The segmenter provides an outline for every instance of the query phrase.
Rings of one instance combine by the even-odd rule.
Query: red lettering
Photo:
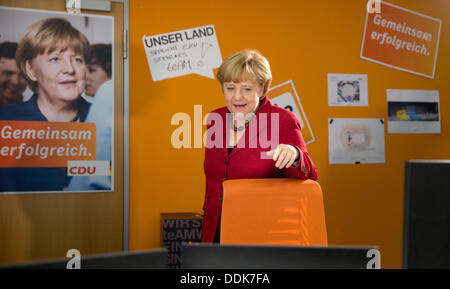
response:
[[[78,173],[74,172],[74,169],[77,169],[79,167],[71,167],[69,170],[70,174],[75,175]]]
[[[96,171],[96,166],[86,167],[81,167],[75,166],[70,168],[69,167],[69,171],[70,175],[95,175]]]
[[[92,175],[95,174],[96,170],[96,167],[88,167],[87,172],[87,173]]]

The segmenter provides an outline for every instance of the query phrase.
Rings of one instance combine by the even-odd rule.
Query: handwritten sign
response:
[[[217,39],[215,30],[213,25],[209,25],[190,29],[151,36],[145,36],[142,38],[153,81],[177,77],[194,73],[203,76],[214,79],[213,69],[219,67],[222,62],[222,59]]]
[[[440,36],[441,24],[441,20],[434,18],[382,1],[381,2],[381,13],[367,13],[363,40],[360,57],[367,60],[401,70],[420,75],[429,78],[434,78]]]

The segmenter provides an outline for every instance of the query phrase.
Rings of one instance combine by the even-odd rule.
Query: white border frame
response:
[[[89,190],[81,191],[75,190],[71,191],[67,190],[51,191],[7,191],[0,193],[3,195],[13,195],[22,194],[26,195],[31,194],[63,194],[67,193],[82,194],[86,194],[108,192],[114,192],[114,170],[115,166],[114,153],[114,136],[115,120],[113,123],[113,130],[111,138],[112,153],[111,162],[111,190]],[[23,11],[38,13],[56,14],[63,15],[69,15],[77,17],[85,17],[85,16],[97,18],[104,18],[112,20],[112,33],[111,37],[112,43],[112,55],[114,56],[115,49],[114,46],[115,39],[114,38],[114,25],[115,25],[113,16],[84,13],[71,13],[60,11],[47,10],[43,9],[26,8],[6,6],[0,6],[0,9],[10,10]],[[114,69],[115,65],[114,60],[113,56],[111,64],[113,68],[112,78],[110,79],[114,82]],[[112,108],[114,113],[114,102]],[[112,115],[114,121],[114,115],[113,116]]]
[[[312,140],[309,141],[304,144],[307,145],[314,142],[315,140],[315,138],[313,132],[306,115],[305,113],[299,97],[296,90],[295,86],[292,80],[289,80],[287,81],[272,87],[268,90],[270,91],[285,85],[287,84],[291,84],[292,87],[298,102],[300,106],[301,113],[302,113],[304,118],[312,137]]]

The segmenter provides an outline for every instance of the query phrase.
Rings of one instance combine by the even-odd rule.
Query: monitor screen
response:
[[[405,163],[405,178],[403,250],[403,268],[450,268],[450,160],[412,160]]]
[[[378,252],[378,258],[376,262],[373,250],[378,251],[377,247],[337,246],[300,246],[278,245],[250,245],[195,243],[189,244],[183,243],[183,269],[291,269],[370,269],[380,268],[380,257]]]

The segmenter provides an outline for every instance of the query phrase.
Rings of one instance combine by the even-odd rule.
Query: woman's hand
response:
[[[272,159],[276,162],[275,166],[280,169],[287,168],[291,167],[294,162],[299,156],[300,153],[297,148],[291,145],[281,144],[279,144],[274,150],[267,152],[267,156],[272,156]]]

